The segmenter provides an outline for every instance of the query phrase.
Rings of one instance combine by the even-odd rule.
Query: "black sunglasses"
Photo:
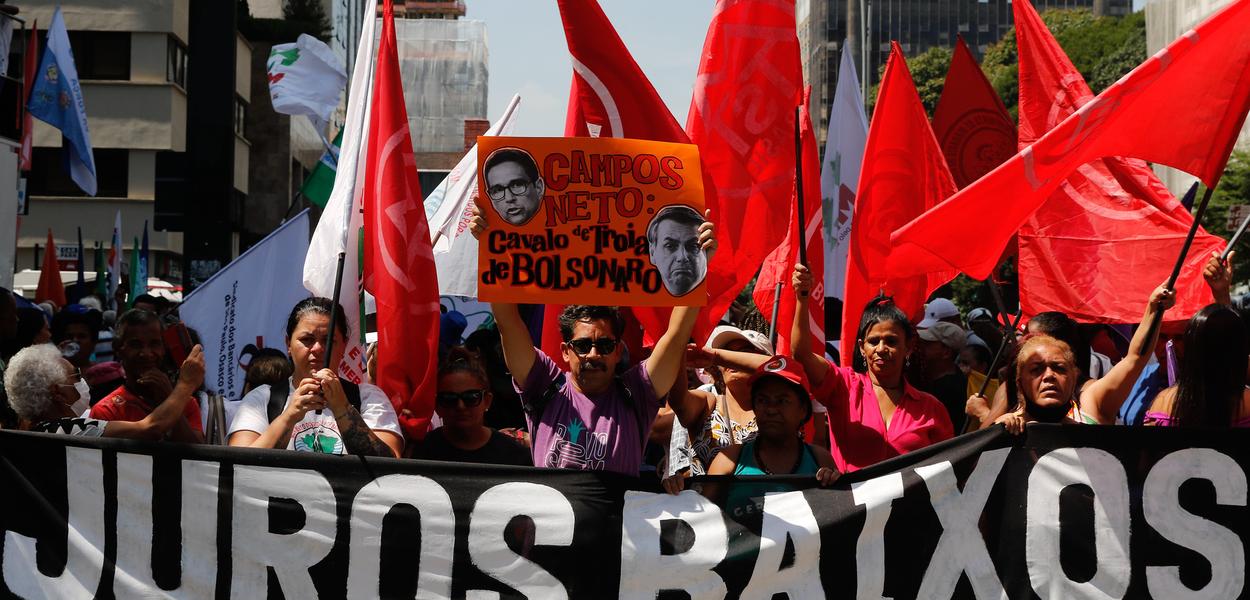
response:
[[[446,407],[455,407],[458,402],[463,402],[465,407],[470,408],[478,406],[482,401],[485,394],[485,390],[470,390],[458,393],[454,392],[438,392],[435,399],[438,405]]]
[[[566,343],[579,355],[584,356],[590,353],[592,348],[598,350],[599,354],[604,355],[608,354],[614,351],[618,344],[618,340],[610,338],[600,338],[593,340],[589,338],[579,338],[571,340]]]

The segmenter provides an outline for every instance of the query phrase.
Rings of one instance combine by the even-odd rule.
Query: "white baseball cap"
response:
[[[743,330],[731,325],[720,325],[715,328],[705,344],[705,348],[723,348],[736,339],[744,340],[763,354],[770,356],[774,354],[772,346],[766,335],[752,330]]]

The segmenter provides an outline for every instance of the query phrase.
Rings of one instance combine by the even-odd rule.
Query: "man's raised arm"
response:
[[[517,304],[508,303],[491,303],[491,309],[500,333],[505,363],[518,385],[525,382],[536,359],[536,353],[529,331],[520,315]],[[474,207],[474,214],[470,230],[474,237],[480,239],[480,234],[486,230],[486,223],[478,208]]]

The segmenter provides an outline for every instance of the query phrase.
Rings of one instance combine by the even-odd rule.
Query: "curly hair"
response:
[[[29,421],[39,421],[49,410],[52,403],[51,389],[53,385],[63,383],[66,376],[64,368],[60,362],[62,358],[61,352],[52,344],[39,344],[22,349],[13,356],[6,369],[4,386],[10,405],[19,416]]]

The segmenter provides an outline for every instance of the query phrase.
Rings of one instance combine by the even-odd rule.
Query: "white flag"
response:
[[[827,140],[821,174],[821,186],[825,251],[825,297],[842,298],[844,293],[848,240],[850,233],[853,208],[865,146],[868,126],[852,55],[844,41],[835,94],[830,110]]]
[[[292,307],[309,294],[299,285],[299,252],[307,249],[309,216],[305,210],[276,229],[198,287],[184,299],[180,313],[185,323],[200,334],[205,356],[205,383],[208,388],[221,394],[229,401],[240,400],[246,369],[244,356],[267,347],[287,351],[284,341],[286,319]]]
[[[447,176],[424,201],[435,253],[445,253],[450,249],[451,241],[464,231],[457,228],[477,197],[477,147],[476,142]],[[514,95],[503,114],[483,135],[488,136],[510,135],[514,126],[514,119],[520,100],[520,95]]]
[[[307,115],[322,135],[331,114],[338,104],[340,94],[347,80],[347,75],[331,49],[323,42],[306,34],[301,34],[295,43],[280,44],[272,47],[267,63],[267,69],[272,106],[276,112],[289,115]]]
[[[425,209],[430,223],[437,273],[441,295],[477,297],[478,243],[468,231],[473,207],[478,193],[477,170],[477,148],[476,143],[425,201]],[[511,135],[521,96],[515,94],[501,117],[485,132],[484,136]]]
[[[315,295],[330,298],[334,298],[337,257],[340,251],[346,251],[340,301],[347,315],[349,337],[343,362],[339,366],[339,373],[353,382],[363,381],[364,372],[362,343],[360,294],[362,290],[360,240],[363,223],[361,196],[366,179],[363,149],[367,148],[368,129],[373,76],[377,49],[374,30],[376,19],[366,18],[363,25],[352,77],[337,171],[333,189],[310,242],[304,265],[303,286]]]

